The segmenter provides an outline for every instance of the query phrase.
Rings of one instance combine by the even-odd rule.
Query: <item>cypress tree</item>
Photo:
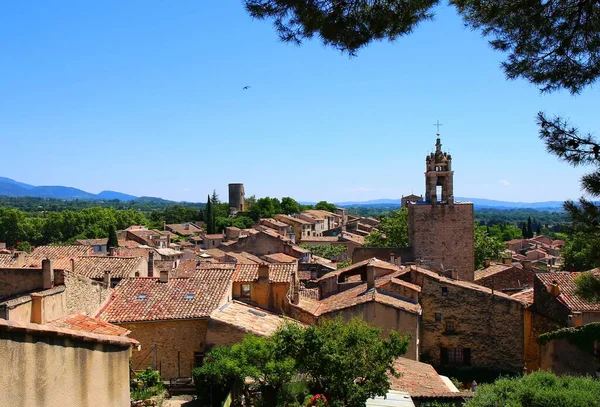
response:
[[[528,217],[527,226],[527,238],[532,238],[534,234],[533,235],[532,221],[531,217]]]
[[[110,251],[110,249],[119,247],[117,234],[116,231],[115,227],[112,225],[110,225],[108,231],[109,237],[108,235],[107,247],[107,251]]]
[[[206,226],[206,230],[208,234],[213,234],[214,232],[214,213],[210,196],[210,194],[207,198],[206,212],[205,219]]]
[[[527,231],[526,224],[524,223],[522,223],[522,232],[523,238],[527,238]]]

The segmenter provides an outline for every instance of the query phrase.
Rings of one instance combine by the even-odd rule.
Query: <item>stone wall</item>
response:
[[[11,296],[16,294],[27,293],[32,291],[41,289],[43,287],[42,274],[42,269],[14,268],[16,269],[0,269],[0,298]]]
[[[453,281],[449,279],[438,278],[419,272],[411,271],[412,282],[421,286],[420,302],[423,310],[421,322],[421,353],[423,359],[435,365],[441,365],[441,348],[455,348],[470,349],[470,365],[476,367],[522,371],[524,364],[524,349],[523,304],[502,294],[492,294],[486,289],[481,290],[471,288],[464,283]],[[455,327],[454,332],[446,332],[447,321],[454,321]]]
[[[107,340],[102,342],[90,338],[80,339],[63,331],[59,334],[55,331],[45,331],[46,327],[42,325],[27,324],[25,328],[15,328],[8,322],[0,322],[0,358],[3,372],[0,376],[0,407],[26,406],[63,407],[69,406],[88,407],[102,406],[121,407],[129,407],[129,364],[130,346],[124,338],[104,337],[117,339],[111,343]]]
[[[129,336],[139,341],[143,351],[134,353],[132,357],[132,369],[141,370],[156,363],[156,367],[160,370],[163,380],[168,380],[179,376],[190,377],[194,366],[194,352],[203,352],[206,341],[207,319],[196,319],[194,320],[181,320],[117,324],[131,331]],[[156,353],[153,348],[156,344]],[[156,361],[153,359],[156,354]]]
[[[65,272],[66,302],[67,313],[80,312],[93,316],[103,307],[110,297],[112,290],[103,283],[75,274],[69,272]]]
[[[571,313],[567,307],[557,300],[555,296],[548,291],[546,287],[539,278],[535,278],[534,285],[534,310],[538,313],[556,322],[565,328],[568,324],[568,317]]]
[[[442,264],[445,269],[457,268],[459,280],[473,281],[475,268],[474,257],[474,213],[472,204],[456,204],[452,205],[440,204],[436,205],[420,204],[409,204],[408,209],[409,242],[412,247],[415,260],[420,259],[431,263],[422,265],[427,268],[440,271]]]
[[[289,290],[289,283],[270,283],[264,279],[252,282],[234,282],[232,290],[233,298],[244,300],[254,304],[260,307],[269,309],[274,311],[287,313],[289,310],[289,301],[287,298],[287,294]],[[241,285],[249,284],[251,288],[250,292],[251,294],[250,298],[241,298]]]
[[[518,267],[513,267],[478,280],[475,283],[497,290],[507,290],[525,287],[533,287],[535,276],[534,271],[530,270],[522,269]]]
[[[246,331],[233,325],[220,322],[213,319],[210,319],[207,324],[206,342],[205,345],[208,350],[216,346],[227,345],[231,345],[242,342],[243,338],[247,333]]]
[[[352,254],[352,263],[354,264],[374,257],[384,261],[390,261],[390,253],[394,253],[396,259],[400,258],[402,263],[414,261],[414,257],[412,252],[412,248],[384,248],[362,247],[357,247]]]
[[[541,347],[541,369],[553,372],[558,375],[570,375],[581,376],[586,375],[593,376],[600,367],[600,363],[593,356],[593,348],[586,352],[575,345],[571,344],[565,339],[556,339],[551,341],[547,344]]]
[[[538,342],[538,339],[541,334],[549,332],[561,328],[561,325],[554,321],[532,310],[531,306],[524,311],[524,355],[525,367],[527,371],[535,371],[541,369],[541,346]]]
[[[246,251],[255,255],[259,256],[276,253],[285,252],[286,242],[277,237],[274,237],[261,232],[242,238],[232,245],[222,247],[222,249],[226,251],[237,252]]]

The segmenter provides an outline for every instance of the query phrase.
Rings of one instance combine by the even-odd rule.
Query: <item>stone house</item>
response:
[[[109,299],[111,292],[110,286],[106,281],[99,282],[66,270],[59,270],[54,268],[51,260],[43,260],[41,268],[8,268],[0,269],[0,318],[19,322],[44,324],[72,313],[79,312],[89,315],[94,315]]]
[[[133,339],[113,334],[103,334],[91,332],[82,326],[77,326],[77,330],[61,327],[0,320],[0,358],[3,364],[3,373],[0,377],[0,392],[3,400],[0,404],[8,406],[37,406],[52,407],[75,406],[105,406],[126,407],[130,405],[129,366],[130,355],[133,349],[139,350],[139,343]]]
[[[267,227],[275,231],[279,234],[288,238],[293,242],[295,242],[295,234],[291,225],[285,223],[273,218],[266,218],[258,220],[260,225]]]
[[[133,230],[126,230],[120,233],[119,240],[134,241],[142,245],[157,249],[161,249],[168,248],[171,242],[170,239],[170,235],[157,230],[151,230],[145,229],[143,230],[137,229]]]
[[[291,226],[295,237],[296,242],[299,243],[304,239],[313,235],[313,223],[307,221],[300,218],[290,216],[281,214],[282,215],[276,215],[275,219],[281,222]]]
[[[199,234],[203,232],[202,228],[194,223],[190,222],[179,224],[164,224],[164,229],[177,235],[187,237]]]
[[[79,257],[93,254],[93,250],[91,246],[73,245],[68,245],[66,246],[40,246],[35,248],[32,253],[28,254],[25,258],[24,267],[39,267],[44,259],[48,259],[52,260],[52,264],[55,269],[64,270],[71,270],[71,260]]]
[[[522,265],[518,263],[512,264],[494,263],[486,261],[483,268],[475,271],[475,283],[489,288],[507,293],[519,291],[528,288],[533,288],[535,276],[535,272],[530,262],[525,261]]]
[[[193,368],[201,364],[204,357],[208,319],[213,311],[231,300],[231,278],[234,272],[232,266],[226,267],[202,268],[186,277],[169,277],[169,272],[162,271],[159,278],[130,278],[122,280],[114,289],[115,293],[99,315],[100,319],[122,327],[130,331],[132,336],[138,340],[146,352],[134,354],[132,358],[132,369],[139,370],[152,366],[159,370],[162,378],[166,380],[177,377],[191,377]]]
[[[91,246],[94,254],[103,254],[107,253],[107,246],[108,238],[102,238],[100,239],[82,239],[76,240],[75,245]]]
[[[420,359],[438,366],[470,366],[520,372],[524,366],[525,339],[524,325],[524,311],[526,304],[501,292],[472,283],[453,279],[420,267],[410,266],[408,272],[399,277],[421,287],[419,302],[423,310],[420,322]]]
[[[272,264],[263,263],[259,264],[237,264],[233,279],[232,295],[235,299],[257,305],[259,307],[276,311],[287,313],[289,306],[289,300],[290,284],[298,280],[298,268],[297,264],[291,263],[274,263]]]
[[[148,261],[142,257],[99,256],[83,256],[72,260],[71,267],[72,272],[78,275],[86,277],[93,280],[105,282],[108,277],[110,285],[113,288],[121,279],[131,277],[147,277],[149,269]]]
[[[203,237],[202,248],[206,250],[219,247],[223,242],[225,238],[225,234],[206,234],[201,237]]]

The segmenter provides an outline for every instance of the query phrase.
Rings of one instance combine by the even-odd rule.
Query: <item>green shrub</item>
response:
[[[538,372],[518,378],[502,378],[491,384],[484,384],[479,386],[475,395],[465,406],[469,407],[494,407],[499,406],[522,407],[600,407],[600,382],[588,377],[557,376],[548,372]]]
[[[143,385],[143,387],[148,388],[153,387],[160,383],[162,383],[160,377],[160,373],[154,370],[149,366],[145,371],[137,373],[136,377]]]

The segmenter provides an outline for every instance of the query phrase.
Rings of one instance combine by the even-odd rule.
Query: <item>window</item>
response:
[[[467,366],[471,364],[471,352],[470,348],[448,348],[440,347],[440,359],[442,365],[463,365]]]
[[[455,321],[451,320],[447,320],[449,321],[446,321],[445,330],[446,333],[451,333],[455,332]]]
[[[440,322],[442,319],[442,314],[440,313],[435,313],[435,320],[436,322]]]
[[[204,356],[204,352],[194,352],[194,367],[199,367],[203,365]]]
[[[142,300],[147,298],[147,294],[138,294],[137,299],[138,299]]]
[[[242,284],[241,289],[241,297],[244,298],[250,298],[251,294],[251,286],[248,284]]]
[[[189,293],[185,295],[185,299],[188,300],[193,300],[195,296],[195,294],[193,293]]]
[[[446,287],[442,287],[442,294],[443,296],[447,296],[448,294],[448,288]]]

